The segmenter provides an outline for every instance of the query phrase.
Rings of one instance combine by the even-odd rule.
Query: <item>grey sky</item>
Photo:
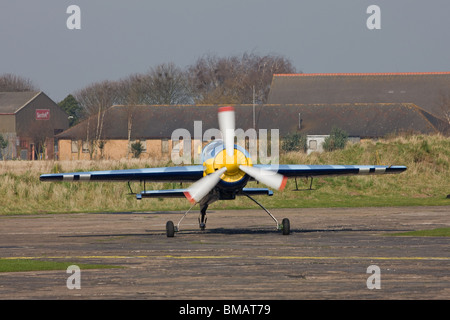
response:
[[[13,73],[29,78],[55,101],[59,101],[69,94],[94,82],[104,80],[116,80],[135,72],[145,72],[151,67],[161,63],[173,62],[182,68],[193,63],[205,53],[214,53],[223,56],[253,52],[263,55],[273,53],[282,55],[290,59],[298,70],[308,73],[363,72],[417,72],[450,71],[450,1],[446,0],[266,0],[122,0],[27,0],[3,0],[0,4],[0,74]],[[81,30],[70,30],[66,28],[67,7],[74,4],[81,8]],[[370,30],[366,27],[367,7],[374,4],[381,8],[381,30]]]

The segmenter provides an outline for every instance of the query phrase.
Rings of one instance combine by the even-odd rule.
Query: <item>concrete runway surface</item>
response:
[[[450,206],[440,207],[336,208],[304,209],[278,209],[270,211],[279,221],[286,216],[291,222],[291,235],[284,236],[276,230],[274,221],[262,210],[213,210],[208,213],[207,229],[203,232],[198,229],[198,212],[189,213],[174,238],[166,238],[164,225],[168,219],[178,223],[184,212],[104,213],[0,216],[0,258],[35,259],[118,265],[124,268],[80,270],[80,289],[68,289],[66,283],[71,274],[63,270],[0,273],[0,299],[249,299],[384,299],[450,299],[450,243],[448,237],[407,237],[391,236],[392,233],[450,226]],[[370,286],[379,283],[380,289],[368,289],[368,277]],[[372,271],[371,266],[379,267],[379,272]]]

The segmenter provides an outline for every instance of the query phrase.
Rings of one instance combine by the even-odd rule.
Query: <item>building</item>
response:
[[[7,147],[1,151],[1,156],[5,159],[20,159],[24,160],[47,159],[53,159],[58,156],[55,147],[54,136],[68,128],[68,116],[62,109],[43,92],[0,92],[0,133],[8,143]]]
[[[343,104],[348,103],[352,104],[363,103],[411,103],[415,105],[438,118],[443,118],[443,98],[450,99],[450,72],[428,72],[424,73],[352,73],[330,74],[274,74],[268,99],[268,104]]]
[[[190,148],[192,159],[198,156],[203,145],[215,138],[219,138],[217,114],[219,106],[173,105],[175,106],[112,106],[104,114],[92,116],[73,127],[56,136],[61,160],[97,159],[119,159],[132,157],[131,144],[139,141],[144,149],[140,158],[160,158],[171,159],[171,151],[182,152],[175,148]],[[259,139],[266,133],[271,136],[277,134],[281,139],[287,135],[296,132],[306,135],[329,135],[334,125],[346,131],[353,140],[376,138],[401,132],[414,132],[427,134],[438,133],[445,122],[413,104],[391,103],[393,104],[341,104],[279,105],[235,105],[236,129],[243,129],[245,147],[248,146],[252,128]],[[189,140],[192,144],[188,145],[179,142]]]
[[[321,144],[329,133],[331,126],[339,127],[349,133],[351,140],[356,141],[361,138],[376,138],[391,133],[406,132],[450,134],[448,119],[450,111],[445,101],[450,101],[450,72],[430,72],[426,73],[355,73],[333,74],[274,74],[268,99],[269,104],[301,104],[307,106],[316,105],[316,108],[306,110],[302,112],[314,111],[315,115],[310,114],[306,115],[309,119],[301,130],[307,134],[308,153],[321,150]]]
[[[180,140],[190,140],[192,157],[198,155],[203,145],[218,136],[218,123],[217,116],[218,106],[169,105],[137,106],[120,106],[116,105],[106,110],[104,114],[92,116],[57,136],[61,159],[69,160],[88,159],[116,159],[129,158],[133,156],[131,148],[132,143],[141,142],[143,149],[140,158],[165,158],[170,159],[172,150],[176,148],[184,148],[184,143],[179,144]],[[252,128],[252,119],[246,114],[242,117],[236,116],[236,128]],[[251,116],[253,110],[243,107],[240,111],[249,110]]]

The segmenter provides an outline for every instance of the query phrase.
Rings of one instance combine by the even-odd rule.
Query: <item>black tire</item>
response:
[[[166,224],[166,231],[167,237],[174,237],[175,231],[174,225],[172,221],[168,221]]]
[[[285,218],[282,221],[282,234],[285,235],[289,235],[290,233],[290,223],[289,219]]]

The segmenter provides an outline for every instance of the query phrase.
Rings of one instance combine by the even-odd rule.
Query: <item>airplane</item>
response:
[[[306,177],[311,179],[315,177],[347,175],[361,175],[396,174],[408,169],[404,166],[358,165],[288,165],[284,164],[276,165],[253,164],[249,152],[241,146],[235,144],[235,111],[233,106],[227,106],[218,108],[219,129],[222,135],[222,139],[214,140],[204,147],[201,155],[202,165],[198,165],[152,168],[81,172],[50,174],[44,174],[40,176],[40,181],[122,181],[126,182],[135,181],[144,182],[144,190],[135,195],[137,199],[148,198],[186,198],[193,204],[176,225],[171,221],[166,221],[166,237],[174,237],[175,233],[180,231],[180,224],[184,218],[197,203],[200,207],[199,226],[201,230],[205,230],[206,224],[206,212],[209,205],[217,200],[232,200],[239,196],[246,196],[260,206],[274,221],[277,229],[284,235],[290,235],[290,222],[288,218],[284,218],[281,223],[262,205],[252,196],[261,195],[273,196],[273,191],[266,188],[246,188],[247,182],[255,180],[273,189],[283,191],[288,178]],[[163,190],[145,190],[145,182],[187,182],[192,184],[186,188]]]

